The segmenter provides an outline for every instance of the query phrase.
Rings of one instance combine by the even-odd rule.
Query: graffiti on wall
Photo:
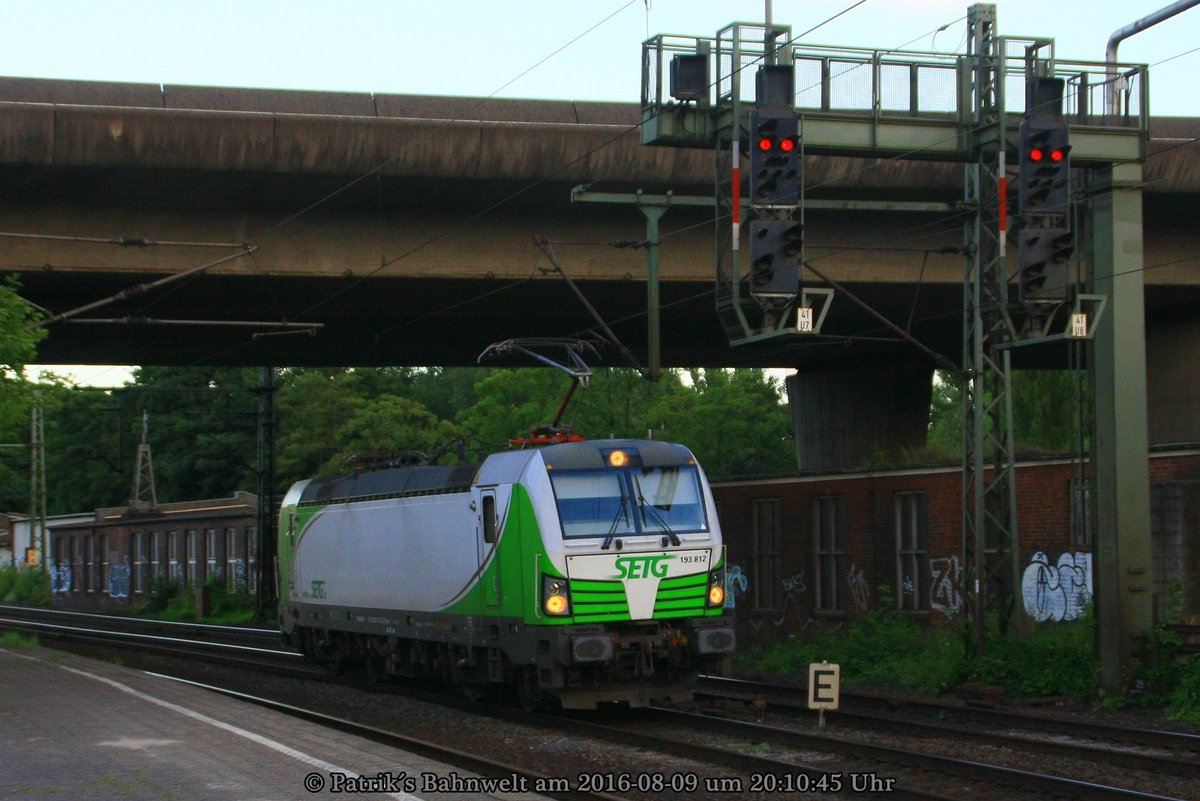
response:
[[[724,608],[731,609],[736,608],[736,597],[740,595],[744,596],[748,588],[748,578],[743,574],[741,566],[735,564],[730,566],[726,573],[725,580],[725,595]]]
[[[50,565],[49,570],[53,593],[65,593],[70,592],[72,583],[72,573],[70,565],[66,563],[58,565]]]
[[[856,611],[861,613],[867,610],[870,597],[870,591],[862,568],[857,568],[852,562],[847,578],[852,600]]]
[[[232,573],[233,587],[235,592],[246,592],[248,586],[246,572],[246,561],[241,558],[230,560],[230,569]],[[729,578],[727,573],[726,584],[726,606],[732,606],[732,601],[731,594],[729,590]]]
[[[962,577],[958,556],[953,555],[946,557],[930,558],[930,609],[941,613],[950,619],[956,617],[962,607],[961,585]]]
[[[130,566],[127,564],[113,564],[109,567],[108,576],[108,593],[110,597],[115,598],[128,597],[130,585]]]
[[[1083,614],[1092,599],[1092,553],[1061,553],[1056,563],[1051,564],[1045,552],[1037,551],[1022,575],[1022,592],[1025,611],[1038,622],[1053,621],[1058,622],[1075,620]]]
[[[805,571],[802,571],[784,579],[782,583],[783,589],[786,596],[796,595],[807,591]]]

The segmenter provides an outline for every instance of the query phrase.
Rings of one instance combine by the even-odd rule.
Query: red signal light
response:
[[[758,141],[757,146],[760,151],[767,152],[773,149],[774,143],[773,139],[766,137],[761,137]]]
[[[1050,153],[1050,157],[1053,162],[1060,162],[1064,160],[1065,154],[1062,149],[1054,148]]]
[[[1028,157],[1030,161],[1039,162],[1043,160],[1044,156],[1044,151],[1040,148],[1034,148],[1029,151]],[[1059,158],[1061,158],[1061,151],[1055,151],[1059,153]]]
[[[786,138],[780,141],[779,147],[782,152],[787,153],[793,151],[795,148],[796,144],[794,140],[790,138]]]

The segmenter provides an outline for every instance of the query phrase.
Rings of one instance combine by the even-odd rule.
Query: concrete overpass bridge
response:
[[[517,336],[567,336],[598,327],[534,239],[547,239],[555,257],[620,339],[637,355],[646,350],[646,262],[644,217],[632,206],[572,203],[570,189],[585,183],[595,191],[712,196],[714,165],[710,151],[640,146],[638,105],[251,90],[0,78],[0,271],[20,274],[25,296],[55,315],[111,300],[54,324],[38,358],[48,363],[440,365],[470,364],[490,342]],[[811,156],[806,165],[809,199],[841,202],[806,214],[807,254],[826,274],[939,354],[961,357],[962,216],[957,212],[902,211],[903,201],[959,202],[962,196],[962,167],[938,162]],[[714,208],[679,203],[662,218],[662,341],[664,365],[751,365],[793,367],[844,385],[847,364],[879,394],[878,365],[888,365],[894,387],[926,384],[930,360],[843,296],[835,299],[821,337],[730,348],[714,313]],[[1200,352],[1200,236],[1193,222],[1200,194],[1200,119],[1154,119],[1145,167],[1145,270],[1152,442],[1199,440],[1197,356]],[[856,209],[854,200],[896,200],[894,211]],[[602,352],[608,364],[624,363],[615,349]],[[188,277],[158,286],[153,282],[186,273]],[[1041,362],[1066,366],[1054,353]]]

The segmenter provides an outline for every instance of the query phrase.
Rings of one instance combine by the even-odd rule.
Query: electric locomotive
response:
[[[290,488],[281,505],[278,549],[279,617],[285,638],[315,662],[364,661],[370,675],[432,676],[466,686],[512,684],[527,707],[554,696],[564,708],[589,709],[604,701],[638,705],[691,698],[690,682],[698,672],[724,673],[736,644],[732,620],[725,615],[725,555],[713,500],[704,472],[686,446],[655,441],[620,439],[566,442],[493,454],[480,464],[401,466],[302,481]]]

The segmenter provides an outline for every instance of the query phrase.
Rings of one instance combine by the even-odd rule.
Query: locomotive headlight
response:
[[[570,614],[570,607],[568,587],[565,579],[547,576],[543,576],[543,608],[546,614],[552,616],[564,616]]]
[[[725,574],[724,570],[710,572],[710,584],[707,595],[707,605],[710,607],[719,607],[723,606],[725,598]]]

